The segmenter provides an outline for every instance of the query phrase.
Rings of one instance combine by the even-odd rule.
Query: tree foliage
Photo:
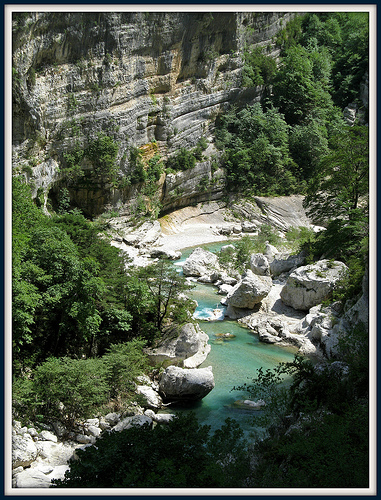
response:
[[[298,191],[298,167],[289,154],[288,137],[289,128],[282,114],[275,108],[271,107],[264,112],[260,103],[256,103],[239,111],[233,109],[221,117],[218,131],[216,133],[218,146],[226,148],[225,167],[227,171],[227,177],[230,188],[258,195],[289,194]]]
[[[335,218],[344,218],[349,221],[355,212],[361,206],[365,214],[367,214],[369,185],[369,160],[368,129],[364,126],[347,127],[345,132],[336,137],[332,148],[321,160],[314,176],[311,180],[308,195],[305,202],[309,213],[314,219],[320,222]]]
[[[111,345],[102,357],[83,359],[78,359],[66,357],[50,357],[36,367],[32,376],[19,378],[15,382],[13,389],[13,404],[16,414],[23,418],[27,417],[33,421],[41,419],[45,422],[52,422],[58,419],[71,429],[77,419],[92,416],[107,404],[109,409],[119,410],[136,399],[135,390],[136,378],[148,369],[148,361],[143,352],[144,341],[136,339],[127,343]]]
[[[147,425],[138,428],[134,427],[121,432],[104,435],[97,441],[97,446],[78,452],[78,460],[71,462],[70,469],[63,480],[54,480],[55,487],[104,488],[196,488],[205,487],[210,488],[245,487],[250,471],[250,467],[245,450],[246,444],[242,438],[242,432],[234,421],[227,419],[224,425],[211,436],[209,426],[199,425],[193,414],[177,416],[167,425],[159,425],[152,429]]]

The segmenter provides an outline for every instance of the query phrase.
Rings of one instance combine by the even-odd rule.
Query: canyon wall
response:
[[[34,12],[36,13],[13,13],[13,170],[24,174],[42,203],[55,203],[62,187],[69,189],[72,204],[91,216],[113,209],[126,213],[137,207],[137,200],[141,193],[141,186],[128,183],[110,184],[71,182],[62,174],[67,155],[83,149],[100,133],[110,136],[118,146],[116,162],[120,179],[128,178],[134,168],[130,161],[130,148],[139,147],[144,161],[158,153],[164,158],[183,148],[194,148],[202,136],[210,143],[204,158],[192,171],[162,176],[157,182],[157,198],[166,212],[195,202],[217,199],[224,194],[224,172],[212,165],[217,155],[212,143],[215,119],[228,105],[254,102],[260,98],[261,88],[248,89],[241,87],[244,48],[259,45],[266,46],[269,54],[276,57],[275,35],[293,14],[286,13],[232,12],[124,12],[106,13]],[[83,168],[91,170],[92,164],[83,159]]]

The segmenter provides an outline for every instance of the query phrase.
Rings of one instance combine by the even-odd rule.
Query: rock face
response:
[[[210,138],[213,134],[215,119],[219,112],[232,103],[244,104],[260,98],[261,88],[249,90],[241,87],[244,48],[268,44],[270,54],[276,57],[278,53],[273,37],[294,14],[262,12],[180,12],[39,12],[13,16],[13,65],[14,71],[13,124],[13,161],[15,169],[23,173],[28,180],[34,182],[34,197],[41,189],[45,205],[48,199],[54,204],[62,186],[69,188],[72,204],[81,208],[86,214],[97,215],[107,209],[129,210],[132,204],[137,210],[142,187],[138,184],[105,184],[94,182],[72,185],[63,180],[62,168],[67,166],[65,155],[73,152],[77,146],[82,150],[102,131],[119,145],[116,161],[121,181],[129,179],[135,167],[130,160],[131,147],[138,147],[146,162],[156,151],[165,156],[183,147],[193,148],[201,137]],[[191,201],[219,198],[224,185],[223,172],[211,172],[211,150],[192,172],[158,181],[157,186],[162,204],[166,209],[187,205]],[[82,165],[89,174],[94,166],[84,160]],[[184,198],[179,189],[185,183]]]
[[[347,268],[342,262],[336,261],[321,260],[316,263],[298,268],[290,274],[286,284],[281,291],[281,298],[284,303],[298,310],[308,310],[312,307],[321,303],[328,295],[337,281],[340,279]]]
[[[218,257],[210,251],[200,248],[196,248],[192,253],[185,261],[183,265],[183,272],[185,276],[191,276],[196,277],[209,276],[215,273],[219,270]]]
[[[199,163],[193,168],[183,172],[179,172],[175,174],[168,174],[166,177],[163,192],[163,197],[162,202],[164,211],[173,210],[194,203],[220,199],[223,194],[225,186],[225,175],[222,169],[213,172],[210,160],[208,161]]]
[[[227,303],[231,306],[243,309],[253,309],[255,305],[261,302],[263,298],[267,296],[271,289],[272,281],[269,276],[259,276],[254,274],[251,270],[247,270],[240,282],[236,284],[227,296]]]
[[[162,373],[159,383],[159,390],[164,400],[181,401],[196,401],[201,399],[207,395],[215,386],[214,379],[212,371],[212,367],[191,369],[184,369],[174,366],[170,366]]]
[[[207,334],[201,330],[198,324],[187,323],[178,330],[178,327],[170,329],[166,332],[158,345],[145,351],[153,362],[158,363],[165,361],[170,361],[174,363],[182,361],[185,368],[194,368],[200,365],[206,358],[210,351],[211,347],[208,343],[209,338]]]

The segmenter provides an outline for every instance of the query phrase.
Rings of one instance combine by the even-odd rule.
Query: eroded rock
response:
[[[199,400],[206,396],[214,387],[215,385],[212,367],[203,368],[185,369],[174,366],[170,366],[162,373],[159,383],[159,390],[164,400],[185,401],[194,401]]]
[[[336,282],[343,276],[347,269],[344,263],[337,261],[322,260],[312,264],[298,268],[291,273],[286,283],[281,292],[281,298],[284,303],[298,310],[309,310],[310,308],[319,304],[326,298],[332,290]]]
[[[236,308],[247,309],[253,309],[255,305],[261,302],[263,298],[267,296],[271,289],[272,281],[270,277],[266,276],[261,276],[255,275],[252,271],[248,269],[241,279],[241,281],[234,286],[227,296],[228,305]]]
[[[199,277],[209,275],[209,276],[215,273],[219,270],[218,258],[216,255],[209,251],[199,247],[195,249],[189,257],[185,261],[183,265],[183,272],[185,276],[190,276]]]

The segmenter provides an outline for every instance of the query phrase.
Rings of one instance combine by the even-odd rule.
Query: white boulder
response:
[[[152,420],[149,416],[145,415],[134,415],[136,416],[127,417],[122,420],[111,429],[114,431],[119,432],[123,430],[128,429],[132,427],[142,426],[147,424],[152,427]]]
[[[277,276],[283,273],[291,270],[296,267],[300,266],[304,263],[305,259],[303,252],[296,255],[284,255],[278,256],[269,264],[270,272],[273,276]]]
[[[187,323],[179,328],[177,325],[167,330],[159,343],[153,348],[146,349],[145,351],[152,361],[157,362],[162,362],[168,360],[172,362],[183,361],[185,362],[193,358],[192,364],[197,358],[197,364],[194,366],[199,366],[206,358],[211,349],[208,343],[209,338],[207,334],[201,330],[198,324]]]
[[[173,400],[192,401],[199,400],[206,396],[214,387],[215,385],[212,367],[203,368],[199,369],[195,368],[191,369],[185,369],[174,366],[169,366],[162,374],[159,383],[159,390],[164,400]]]
[[[201,247],[195,249],[189,257],[185,261],[183,265],[183,274],[186,276],[190,276],[199,277],[213,274],[219,270],[218,257],[210,251],[199,248]]]
[[[260,276],[269,276],[270,274],[270,268],[269,263],[266,256],[260,253],[255,253],[257,254],[252,254],[250,258],[250,268],[253,273]]]
[[[336,282],[341,279],[347,268],[344,263],[337,261],[322,260],[312,264],[297,268],[290,275],[280,294],[282,301],[286,304],[298,310],[307,310],[321,303],[329,294],[332,290]]]
[[[162,400],[160,396],[152,387],[153,386],[143,385],[138,385],[136,389],[136,392],[144,397],[146,401],[147,406],[150,408],[159,409],[162,405]]]
[[[32,438],[29,434],[20,435],[15,433],[12,438],[12,464],[13,468],[21,466],[26,467],[28,466],[37,458],[38,450],[35,443]]]
[[[228,305],[238,308],[249,309],[253,309],[255,305],[261,302],[263,298],[267,296],[271,289],[272,281],[270,277],[266,276],[261,276],[255,275],[252,271],[248,269],[242,278],[240,282],[235,285],[232,290],[228,293],[227,298]]]

